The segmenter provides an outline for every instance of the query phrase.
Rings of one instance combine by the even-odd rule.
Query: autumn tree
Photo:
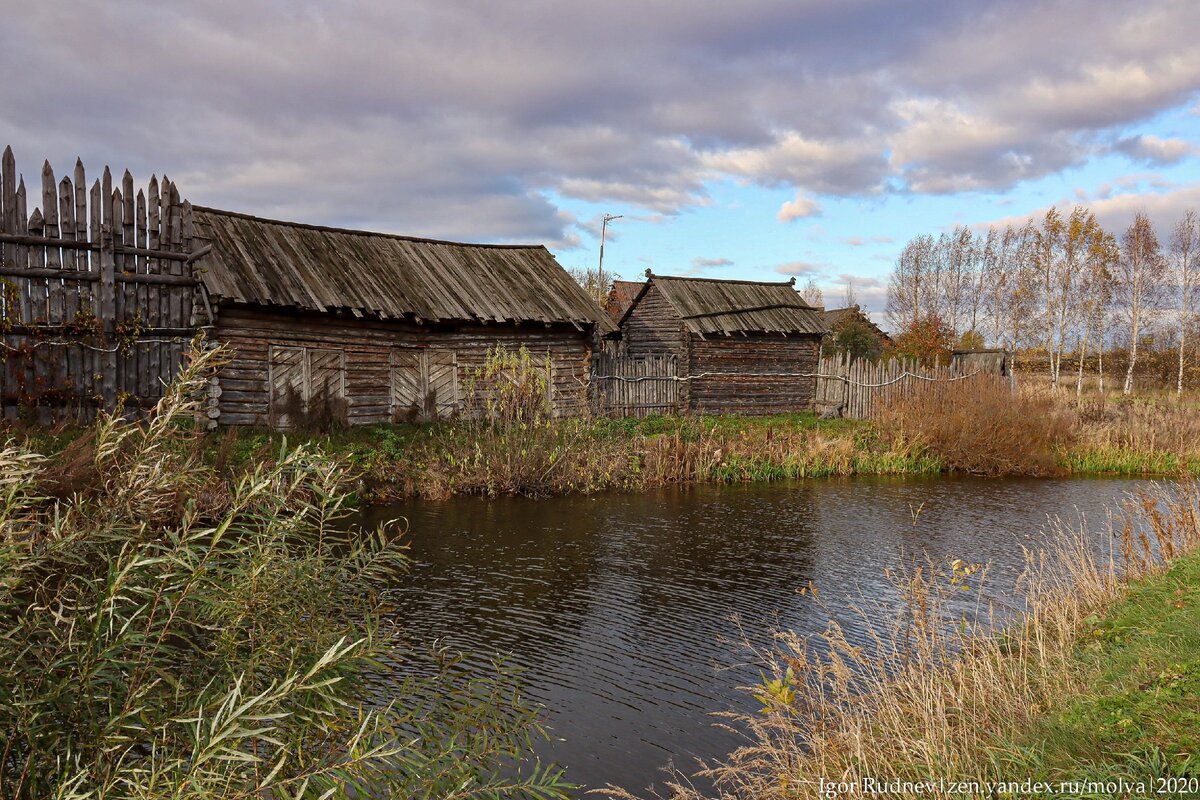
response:
[[[802,299],[810,306],[817,308],[824,308],[824,300],[823,293],[814,278],[810,277],[800,291]]]
[[[1143,334],[1152,323],[1161,306],[1168,274],[1167,263],[1163,256],[1157,235],[1150,220],[1144,212],[1138,212],[1122,237],[1114,288],[1117,309],[1129,335],[1129,356],[1123,392],[1128,395],[1132,390],[1140,340]]]
[[[1100,226],[1091,212],[1076,207],[1068,221],[1064,270],[1073,273],[1070,279],[1073,289],[1064,301],[1074,307],[1073,313],[1077,321],[1077,348],[1079,357],[1076,386],[1077,397],[1082,395],[1084,363],[1093,336],[1098,337],[1098,350],[1103,351],[1107,316],[1112,296],[1113,270],[1119,256],[1115,237]],[[1067,332],[1065,320],[1059,328],[1060,356]]]
[[[935,313],[931,299],[934,294],[935,283],[934,268],[934,238],[927,235],[920,235],[909,241],[898,256],[888,285],[886,309],[886,316],[892,330],[902,331],[911,328],[924,316]]]
[[[891,355],[917,361],[926,366],[938,363],[945,364],[949,362],[955,338],[954,331],[936,314],[928,314],[917,319],[895,337]]]
[[[1195,209],[1187,209],[1173,230],[1170,249],[1171,261],[1171,285],[1175,295],[1174,300],[1179,334],[1178,353],[1177,393],[1182,393],[1184,380],[1188,336],[1195,326],[1197,315],[1196,310],[1200,296],[1200,218]]]

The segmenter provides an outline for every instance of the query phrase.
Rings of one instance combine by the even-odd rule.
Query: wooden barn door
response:
[[[269,352],[270,413],[272,427],[291,428],[300,421],[304,413],[306,378],[306,363],[304,347],[284,347],[271,345]]]
[[[280,429],[310,424],[324,425],[346,417],[345,355],[343,350],[271,345],[269,353],[270,413],[272,425]]]
[[[345,359],[343,350],[307,348],[308,370],[307,399],[306,410],[310,421],[322,426],[335,421],[344,420],[346,416]]]
[[[433,350],[426,353],[427,391],[425,401],[425,413],[428,418],[437,419],[451,418],[458,410],[457,358],[454,351],[446,350]]]
[[[451,350],[418,350],[397,348],[392,351],[391,362],[391,399],[392,417],[394,421],[404,421],[444,419],[453,416],[459,409],[458,369],[456,353]]]
[[[422,353],[414,350],[394,349],[391,355],[391,413],[393,421],[397,422],[414,420],[420,417],[423,406],[422,375]]]

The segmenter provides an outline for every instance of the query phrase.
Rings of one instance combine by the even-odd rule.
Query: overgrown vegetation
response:
[[[238,477],[274,460],[285,439],[319,447],[354,473],[356,499],[368,503],[413,497],[443,498],[457,494],[545,496],[564,493],[638,489],[677,483],[755,481],[863,474],[928,474],[947,470],[986,475],[1040,475],[1073,473],[1172,474],[1187,470],[1200,475],[1200,404],[1195,395],[1162,392],[1078,399],[1073,392],[1023,385],[1014,397],[1000,381],[986,376],[949,384],[932,384],[888,401],[879,420],[820,419],[808,412],[765,417],[653,416],[643,418],[555,417],[548,402],[547,369],[524,352],[495,351],[466,381],[469,404],[455,419],[426,424],[402,423],[318,432],[306,429],[283,432],[238,427],[181,440],[174,446],[190,448],[209,469],[201,483],[177,494],[191,498],[199,508],[220,508]],[[39,476],[38,491],[62,499],[97,482],[93,430],[29,426],[12,429],[28,449],[51,456]]]
[[[1066,451],[1073,437],[1071,417],[1046,392],[1012,394],[1006,378],[987,375],[954,382],[926,384],[885,404],[878,424],[885,429],[934,455],[952,470],[985,475],[1047,475],[1059,470],[1059,454]]]
[[[1122,776],[1147,782],[1146,796],[1162,791],[1158,777],[1200,778],[1195,706],[1197,606],[1196,581],[1200,574],[1200,489],[1191,481],[1173,487],[1140,492],[1124,502],[1112,526],[1112,551],[1097,550],[1096,532],[1059,525],[1054,544],[1045,552],[1029,553],[1016,614],[1007,618],[963,601],[964,591],[981,583],[987,570],[958,560],[929,561],[889,576],[903,602],[895,613],[868,604],[855,609],[868,633],[852,641],[836,622],[816,637],[781,634],[781,651],[772,656],[773,677],[750,689],[764,706],[761,713],[740,718],[752,742],[704,773],[716,781],[719,798],[817,798],[828,783],[840,797],[862,792],[868,780],[894,786],[888,797],[989,795],[988,789],[958,793],[938,780],[990,782],[1084,780]],[[713,796],[680,779],[671,789],[676,800]]]
[[[531,737],[539,735],[538,716],[522,699],[515,674],[500,664],[482,674],[464,672],[453,652],[417,649],[403,640],[403,609],[386,611],[381,593],[406,565],[398,527],[350,532],[340,520],[347,508],[348,470],[313,446],[281,446],[270,459],[221,482],[204,462],[192,419],[220,351],[197,351],[149,420],[138,425],[105,415],[54,464],[12,440],[0,448],[0,746],[0,796],[11,798],[97,798],[560,797],[566,792],[561,773],[531,761]],[[40,492],[57,486],[57,498]]]

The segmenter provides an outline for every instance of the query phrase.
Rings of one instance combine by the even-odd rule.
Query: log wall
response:
[[[785,336],[778,334],[737,334],[730,336],[690,337],[688,368],[690,391],[687,409],[696,412],[730,414],[767,414],[814,410],[816,395],[816,378],[810,375],[817,372],[820,343],[819,336],[800,334]],[[796,373],[811,373],[807,377]]]
[[[317,314],[296,314],[243,305],[219,308],[213,338],[233,349],[233,358],[215,379],[211,417],[222,425],[288,425],[287,410],[280,407],[277,389],[273,410],[271,380],[301,382],[304,369],[314,370],[313,352],[327,365],[326,373],[338,367],[331,354],[341,353],[341,382],[325,377],[324,384],[338,387],[345,407],[332,409],[350,424],[375,424],[429,414],[411,407],[423,391],[407,376],[426,375],[425,388],[440,392],[433,416],[448,416],[454,413],[446,398],[458,391],[458,411],[469,405],[466,397],[472,372],[483,368],[488,351],[499,344],[512,351],[524,346],[536,360],[548,360],[551,377],[550,397],[557,415],[581,414],[587,405],[586,390],[590,363],[589,334],[568,325],[466,325],[438,328],[426,325]]]

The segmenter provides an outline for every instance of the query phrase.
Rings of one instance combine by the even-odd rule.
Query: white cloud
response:
[[[783,275],[815,277],[824,273],[828,267],[826,265],[809,262],[799,261],[794,261],[775,266],[774,271]]]
[[[784,202],[777,213],[777,220],[783,224],[798,219],[819,215],[822,211],[822,206],[814,199],[798,193],[793,200]]]
[[[1193,143],[1179,138],[1163,138],[1147,134],[1118,140],[1114,145],[1114,149],[1142,162],[1155,165],[1171,165],[1200,152],[1200,147]]]

